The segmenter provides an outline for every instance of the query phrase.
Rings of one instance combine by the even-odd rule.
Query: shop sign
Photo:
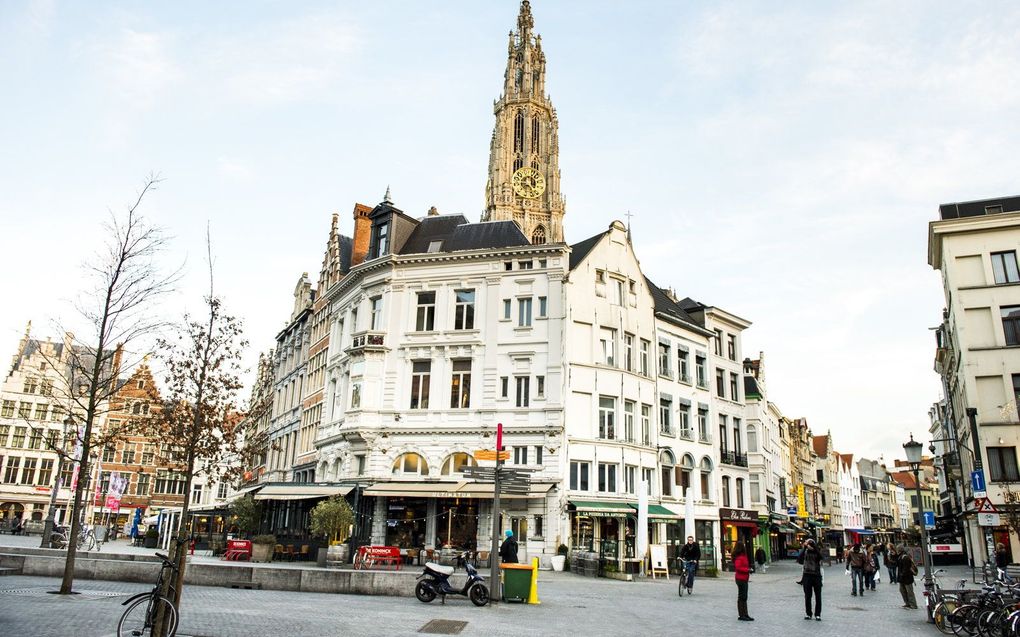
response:
[[[758,523],[758,516],[756,511],[724,508],[720,508],[719,513],[721,521],[722,520],[752,522]]]
[[[808,517],[805,494],[805,488],[803,484],[799,484],[797,487],[797,503],[798,507],[797,516],[805,518]]]

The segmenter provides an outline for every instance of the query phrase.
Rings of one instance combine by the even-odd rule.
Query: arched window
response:
[[[675,458],[670,450],[666,449],[660,452],[661,478],[661,496],[672,496],[673,492],[674,474]]]
[[[685,454],[682,458],[681,462],[680,477],[680,485],[683,490],[679,495],[684,496],[691,495],[690,492],[692,473],[694,469],[694,457],[690,454]]]
[[[393,464],[392,473],[396,475],[419,475],[428,476],[428,467],[424,458],[418,454],[413,452],[403,454],[396,459]]]
[[[472,467],[477,466],[477,463],[471,454],[458,452],[450,455],[444,461],[441,472],[442,475],[460,474],[465,466]]]
[[[700,464],[700,477],[701,499],[706,500],[712,500],[711,485],[712,462],[706,455],[702,460]]]
[[[514,142],[513,149],[514,153],[522,153],[524,149],[525,119],[523,111],[518,111],[515,116],[514,129]]]
[[[722,497],[722,507],[731,507],[730,498],[730,476],[723,476],[721,481]]]
[[[331,479],[336,480],[340,479],[341,473],[342,461],[338,457],[333,464],[332,469],[330,473]]]
[[[535,245],[540,245],[546,243],[546,235],[545,230],[543,226],[539,225],[535,229],[532,234],[531,243]]]
[[[753,453],[758,451],[758,447],[756,426],[749,424],[746,431],[748,452]]]

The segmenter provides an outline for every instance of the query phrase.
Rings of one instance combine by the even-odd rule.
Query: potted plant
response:
[[[261,504],[258,502],[249,494],[236,500],[230,504],[229,509],[232,525],[245,534],[249,535],[257,533],[260,527],[262,516],[262,511]]]
[[[155,527],[149,526],[145,534],[143,542],[144,548],[157,548],[159,536]]]
[[[551,558],[552,569],[559,572],[564,570],[566,560],[569,550],[565,544],[560,544],[557,550],[557,554]]]
[[[319,502],[310,512],[310,527],[312,534],[325,537],[329,545],[323,560],[327,565],[331,562],[338,563],[345,563],[348,558],[348,545],[343,543],[347,538],[354,520],[354,513],[347,501],[341,496],[335,496]]]
[[[263,535],[258,535],[252,538],[252,562],[271,562],[277,541],[276,535],[267,534]]]

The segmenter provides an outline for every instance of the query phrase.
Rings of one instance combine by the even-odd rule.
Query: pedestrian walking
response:
[[[822,600],[821,593],[823,583],[822,566],[822,556],[813,539],[807,539],[804,549],[800,554],[798,561],[803,567],[802,572],[802,583],[804,592],[805,608],[805,620],[812,620],[812,595],[814,599],[813,617],[817,621],[821,621]]]
[[[860,590],[860,595],[864,596],[865,586],[864,571],[867,560],[867,555],[862,549],[860,543],[855,543],[852,548],[847,554],[846,563],[847,570],[851,577],[852,583],[852,596],[858,596],[858,587]]]
[[[499,555],[502,563],[518,563],[518,543],[513,534],[512,530],[505,530],[505,539],[500,548]]]
[[[918,608],[914,591],[914,578],[917,574],[917,568],[911,556],[904,546],[901,544],[897,550],[898,557],[897,570],[897,577],[901,595],[904,601],[903,608],[908,609],[916,609]]]
[[[897,583],[897,564],[899,556],[893,544],[889,543],[887,547],[885,558],[885,565],[887,568],[889,576],[890,584]]]
[[[876,575],[879,571],[879,561],[874,545],[869,545],[866,554],[866,561],[864,570],[865,576],[865,587],[871,591],[876,591]]]
[[[759,546],[755,552],[755,561],[758,567],[762,573],[766,573],[766,565],[767,557],[763,547]]]
[[[732,551],[733,562],[735,573],[735,580],[738,591],[737,603],[738,613],[738,620],[743,621],[754,621],[754,618],[749,616],[747,607],[748,595],[748,590],[750,575],[750,565],[746,549],[743,542],[739,541],[734,544]]]

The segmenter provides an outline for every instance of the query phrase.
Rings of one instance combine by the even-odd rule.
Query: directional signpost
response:
[[[986,485],[983,471],[979,470],[971,472],[970,476],[971,478],[971,485],[974,498],[985,498],[987,494],[986,491]]]

